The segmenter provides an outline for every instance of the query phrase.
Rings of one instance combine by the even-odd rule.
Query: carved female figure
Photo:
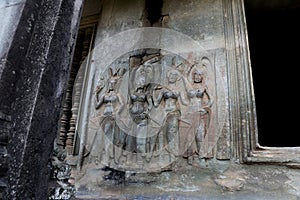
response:
[[[133,117],[133,121],[141,125],[146,125],[146,121],[148,112],[152,107],[152,101],[150,91],[150,83],[153,75],[153,71],[151,65],[142,65],[135,71],[134,78],[134,84],[135,82],[134,88],[130,95],[129,107],[131,116]]]
[[[203,144],[204,139],[208,133],[207,132],[209,126],[210,120],[211,108],[213,101],[212,96],[209,94],[207,85],[205,84],[203,75],[203,71],[195,66],[191,68],[190,73],[191,82],[186,84],[187,95],[189,100],[189,108],[186,114],[185,118],[192,124],[191,129],[188,134],[185,143],[187,146],[185,147],[186,151],[184,156],[188,157],[191,163],[193,154],[204,154],[201,151],[201,144]]]
[[[152,70],[151,66],[141,65],[134,71],[133,75],[134,81],[133,79],[134,86],[131,91],[129,95],[129,108],[130,114],[133,120],[132,129],[135,134],[134,141],[129,142],[135,144],[130,148],[135,148],[137,155],[137,162],[141,164],[143,162],[141,156],[144,156],[146,152],[146,140],[148,132],[148,124],[149,116],[148,114],[152,106],[152,102],[150,92],[150,82],[152,75]]]
[[[108,86],[105,92],[98,98],[98,94],[96,92],[95,104],[95,108],[98,109],[103,108],[103,112],[99,123],[105,137],[105,140],[103,144],[104,148],[104,153],[108,162],[109,163],[113,159],[117,164],[119,156],[115,150],[115,146],[121,146],[120,134],[120,130],[116,122],[116,114],[120,113],[124,106],[122,98],[120,94],[116,91],[118,82],[121,76],[112,73],[112,69],[109,69],[109,73],[111,78],[109,80]],[[101,146],[97,148],[102,148]]]
[[[156,107],[163,102],[166,115],[163,125],[163,130],[164,134],[159,134],[160,139],[158,140],[158,144],[159,148],[163,148],[167,144],[167,149],[170,155],[179,156],[179,121],[181,118],[181,110],[179,102],[180,102],[184,105],[187,105],[187,102],[186,102],[182,92],[180,90],[180,86],[177,84],[181,78],[178,71],[174,69],[170,69],[167,74],[167,85],[161,88],[159,88],[160,92],[159,92],[157,97],[154,101],[154,106]]]

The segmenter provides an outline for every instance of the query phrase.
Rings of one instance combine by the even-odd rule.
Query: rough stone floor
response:
[[[175,170],[158,173],[142,174],[131,174],[126,176],[125,182],[118,184],[108,181],[99,180],[100,175],[98,172],[98,179],[87,181],[85,187],[79,188],[73,199],[95,199],[104,200],[108,199],[129,200],[194,200],[198,199],[203,200],[293,200],[300,200],[300,169],[295,169],[277,165],[263,165],[256,164],[250,165],[233,163],[228,161],[212,161],[200,163],[196,166],[187,165],[180,163],[175,168]],[[91,189],[87,192],[88,188],[95,188]]]

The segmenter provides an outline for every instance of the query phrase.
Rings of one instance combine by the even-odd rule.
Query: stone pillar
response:
[[[0,46],[6,50],[0,59],[5,60],[5,64],[1,65],[0,88],[0,113],[4,113],[0,121],[10,122],[10,126],[0,127],[1,132],[5,129],[9,128],[9,139],[7,147],[8,163],[8,178],[7,199],[47,199],[48,184],[50,169],[50,161],[53,148],[53,142],[57,132],[60,111],[62,99],[66,88],[66,82],[69,74],[69,70],[80,17],[82,8],[83,0],[48,0],[42,1],[24,0],[20,1],[13,5],[23,5],[20,9],[20,16],[10,22],[9,25],[16,27],[9,36],[0,34],[2,40],[8,40],[10,45]]]
[[[7,60],[7,55],[11,45],[13,41],[13,35],[17,28],[21,15],[26,0],[12,0],[8,1],[0,1],[0,14],[1,12],[0,29],[0,89],[1,87],[0,95],[0,199],[3,199],[7,188],[8,172],[9,155],[7,149],[8,142],[10,138],[11,132],[12,120],[11,116],[13,112],[11,108],[13,101],[12,101],[15,88],[14,82],[16,73],[9,62]]]

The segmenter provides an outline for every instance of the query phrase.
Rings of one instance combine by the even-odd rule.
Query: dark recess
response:
[[[293,147],[300,146],[299,133],[299,101],[298,97],[300,73],[299,72],[300,63],[299,59],[300,55],[300,31],[298,27],[300,18],[300,1],[290,1],[292,4],[287,1],[277,1],[277,5],[268,4],[260,5],[258,1],[246,0],[245,7],[251,62],[253,79],[257,113],[258,129],[258,136],[259,144],[263,146],[276,147]]]
[[[161,12],[163,4],[163,0],[146,0],[145,6],[146,5],[147,18],[149,21],[151,25],[151,26],[155,23],[159,21],[161,17]]]

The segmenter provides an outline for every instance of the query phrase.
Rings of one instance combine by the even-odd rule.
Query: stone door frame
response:
[[[223,7],[226,48],[229,89],[229,96],[231,132],[231,156],[243,163],[270,163],[281,164],[289,166],[300,166],[300,147],[263,147],[259,145],[258,138],[257,119],[255,105],[255,100],[251,68],[250,55],[248,43],[246,22],[244,4],[244,0],[223,0]]]

